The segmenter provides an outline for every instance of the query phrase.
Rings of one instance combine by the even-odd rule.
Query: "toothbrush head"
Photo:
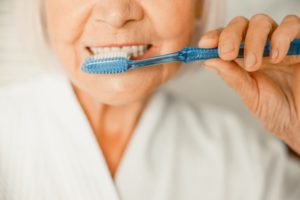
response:
[[[87,58],[84,62],[81,69],[84,72],[92,74],[114,74],[121,73],[125,72],[129,70],[129,57],[127,53],[123,52],[115,52],[113,53],[105,53],[95,56]]]

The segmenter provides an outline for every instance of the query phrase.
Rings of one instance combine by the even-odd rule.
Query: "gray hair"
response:
[[[17,29],[19,34],[18,35],[22,48],[33,61],[37,62],[38,65],[42,64],[48,68],[53,68],[53,65],[57,66],[58,64],[52,51],[51,50],[49,40],[47,33],[46,12],[44,4],[44,0],[33,0],[19,1],[15,0],[15,4],[16,11],[15,16]]]

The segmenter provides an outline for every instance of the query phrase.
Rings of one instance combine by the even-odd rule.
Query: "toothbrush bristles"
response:
[[[128,53],[124,52],[106,52],[87,58],[82,67],[82,71],[92,74],[113,74],[122,73],[127,71],[129,66],[129,57]]]

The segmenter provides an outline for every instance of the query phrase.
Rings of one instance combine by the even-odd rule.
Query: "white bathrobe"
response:
[[[283,144],[269,135],[258,132],[242,124],[242,122],[229,112],[205,106],[191,104],[175,98],[171,95],[163,91],[157,92],[147,106],[137,126],[123,157],[114,180],[111,178],[106,163],[87,120],[77,100],[67,79],[62,76],[52,76],[44,75],[31,81],[1,88],[0,93],[0,200],[202,200],[300,200],[300,164],[288,157]]]

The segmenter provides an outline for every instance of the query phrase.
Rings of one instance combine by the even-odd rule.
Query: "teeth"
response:
[[[103,52],[106,53],[110,52],[110,49],[108,48],[103,48]]]
[[[139,46],[138,48],[139,52],[143,51],[144,50],[143,46]]]
[[[105,58],[109,59],[111,58],[120,57],[129,58],[127,53],[123,52],[107,52],[109,53],[105,53],[99,54],[94,56],[95,59],[107,59]]]
[[[138,46],[133,46],[117,47],[107,48],[109,47],[101,48],[90,48],[90,49],[93,53],[96,58],[96,56],[98,57],[102,55],[100,54],[104,54],[109,55],[114,53],[116,54],[120,53],[123,55],[127,55],[129,58],[133,56],[134,57],[140,56],[144,54],[145,52],[149,47],[149,45],[140,45]]]
[[[138,46],[133,46],[132,49],[133,52],[136,53],[137,53],[139,49]]]
[[[124,47],[123,46],[122,51],[127,52],[128,52],[130,51],[130,47]]]
[[[143,55],[144,51],[145,51],[143,46],[139,46],[138,48],[138,52],[139,56]]]
[[[118,52],[122,50],[119,48],[113,47],[115,48],[111,48],[112,53],[113,52]]]

